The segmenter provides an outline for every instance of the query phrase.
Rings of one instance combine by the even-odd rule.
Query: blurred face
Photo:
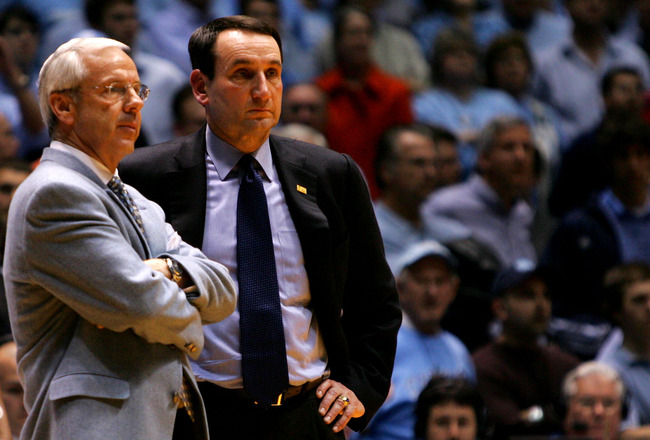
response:
[[[135,141],[140,133],[141,119],[140,111],[144,103],[132,85],[139,85],[140,81],[136,67],[131,58],[119,48],[111,47],[89,54],[85,54],[83,58],[87,74],[78,87],[76,93],[53,93],[50,99],[50,104],[62,102],[67,107],[58,110],[66,112],[59,117],[60,125],[66,126],[65,141],[103,163],[111,171],[115,169],[120,160],[133,151]],[[118,88],[112,90],[106,87],[111,85]],[[115,92],[121,88],[125,93]]]
[[[102,17],[102,29],[109,37],[119,41],[130,46],[134,45],[139,28],[139,23],[137,15],[137,10],[135,5],[117,1],[106,8]]]
[[[591,28],[597,28],[603,26],[607,12],[607,5],[606,0],[570,0],[566,2],[566,6],[573,21],[576,26]]]
[[[308,84],[300,84],[287,89],[283,98],[282,119],[284,123],[301,123],[312,127],[321,132],[324,132],[327,118],[327,104],[325,95],[317,86]]]
[[[603,378],[595,374],[576,380],[577,389],[575,395],[569,399],[568,411],[565,423],[566,434],[591,438],[595,440],[603,440],[618,439],[621,417],[621,402],[614,382]]]
[[[458,287],[458,278],[452,271],[447,263],[439,257],[428,256],[422,259],[403,271],[398,280],[399,293],[401,306],[419,331],[430,334],[437,332],[440,328],[440,322],[448,307],[455,297]]]
[[[477,420],[473,407],[466,405],[460,405],[456,403],[451,402],[433,406],[430,410],[427,427],[426,440],[475,440],[477,435]]]
[[[513,46],[503,51],[496,60],[493,67],[496,80],[496,87],[503,90],[514,96],[518,96],[527,90],[528,84],[530,69],[523,50],[519,47]]]
[[[0,215],[4,220],[6,218],[11,200],[17,187],[28,177],[29,173],[9,168],[2,168],[0,171]]]
[[[0,115],[0,160],[14,158],[16,157],[20,144],[9,121],[2,115]]]
[[[277,124],[280,116],[283,86],[281,78],[282,62],[279,46],[271,36],[233,30],[228,30],[219,34],[215,44],[216,60],[214,79],[210,80],[198,70],[192,72],[191,79],[197,101],[206,107],[209,126],[217,136],[245,153],[256,151],[269,136],[271,128]]]
[[[518,21],[531,21],[535,12],[540,6],[539,0],[502,0],[502,4],[504,9],[508,15],[512,17]]]
[[[444,81],[451,83],[464,82],[476,82],[476,75],[478,63],[477,56],[467,49],[459,48],[444,55],[441,66],[442,70],[442,74]]]
[[[338,43],[337,51],[340,62],[349,68],[356,66],[363,68],[369,64],[371,59],[370,53],[370,49],[372,41],[372,24],[369,18],[365,15],[359,12],[351,12],[347,16],[341,30],[341,34]]]
[[[10,342],[5,344],[0,350],[0,388],[10,424],[10,429],[12,433],[20,433],[21,430],[27,416],[23,401],[24,392],[21,384],[18,378],[16,358],[16,346],[14,342]]]
[[[386,184],[387,190],[413,200],[418,205],[435,189],[435,166],[436,152],[434,142],[430,137],[412,131],[402,131],[396,139],[396,158],[393,164],[386,169],[382,175]]]
[[[176,136],[182,136],[196,132],[202,127],[205,122],[205,109],[195,100],[193,96],[190,96],[182,102],[180,108],[180,120],[176,121],[174,131]]]
[[[6,48],[12,57],[25,73],[31,67],[37,56],[39,43],[39,37],[34,27],[29,23],[18,18],[13,18],[8,21],[6,26],[1,35],[6,44]]]
[[[462,167],[456,146],[453,142],[442,140],[436,141],[436,149],[435,168],[436,172],[435,179],[435,186],[438,188],[460,182],[462,175]]]
[[[266,23],[271,25],[279,30],[280,26],[278,5],[269,1],[259,0],[254,0],[249,3],[245,12],[245,15],[256,18]]]
[[[535,338],[540,335],[546,330],[551,314],[551,302],[546,284],[537,277],[533,277],[521,285],[506,292],[503,297],[496,300],[496,315],[503,323],[504,334],[520,339],[528,339]]]
[[[604,98],[605,106],[608,112],[629,112],[637,114],[641,114],[644,104],[644,88],[641,80],[637,75],[628,73],[622,73],[615,75],[612,81],[611,88]]]
[[[629,286],[624,294],[623,298],[621,311],[617,315],[617,319],[623,330],[626,341],[630,340],[635,345],[645,346],[650,338],[650,280],[635,283]]]
[[[634,193],[640,191],[645,191],[647,186],[650,181],[650,151],[646,148],[640,145],[631,145],[622,149],[621,153],[614,156],[611,163],[613,179],[612,186],[619,192],[625,192]]]
[[[530,131],[525,125],[516,125],[504,130],[496,136],[493,146],[479,156],[479,164],[485,178],[494,189],[501,194],[505,193],[522,196],[533,187],[535,182],[534,167],[534,154],[535,149]]]

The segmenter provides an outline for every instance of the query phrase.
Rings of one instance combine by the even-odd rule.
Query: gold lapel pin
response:
[[[307,189],[304,187],[300,185],[297,185],[297,188],[296,188],[298,192],[305,194],[307,194]]]

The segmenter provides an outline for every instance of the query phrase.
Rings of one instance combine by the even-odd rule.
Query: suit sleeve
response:
[[[345,198],[343,202],[343,213],[349,234],[349,251],[347,277],[343,301],[343,314],[341,321],[348,345],[350,360],[349,376],[342,382],[356,393],[366,408],[366,414],[361,418],[352,420],[349,425],[356,430],[362,429],[383,403],[389,390],[395,355],[397,336],[402,316],[399,307],[398,297],[393,276],[386,262],[380,233],[376,220],[365,181],[354,162],[348,158],[348,168]]]
[[[35,251],[26,253],[27,265],[33,268],[30,281],[41,286],[89,322],[116,332],[131,330],[149,342],[175,346],[193,357],[197,357],[203,346],[202,318],[200,310],[205,304],[195,307],[187,301],[183,291],[161,274],[150,269],[125,238],[97,193],[81,190],[77,185],[59,183],[40,187],[26,201],[33,209],[28,206],[24,242],[26,247]],[[191,354],[186,346],[191,342],[198,350]],[[223,301],[234,301],[234,293],[230,292]]]

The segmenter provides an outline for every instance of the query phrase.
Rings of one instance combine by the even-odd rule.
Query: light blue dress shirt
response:
[[[311,296],[302,250],[294,224],[291,218],[272,158],[268,139],[253,155],[258,163],[267,199],[272,234],[285,335],[290,384],[299,385],[322,376],[327,368],[327,356],[315,317],[310,308]],[[207,173],[207,199],[205,229],[202,250],[206,256],[225,265],[229,270],[234,282],[238,284],[236,241],[236,217],[240,175],[236,166],[243,153],[220,139],[208,127],[206,131],[207,149],[206,159]],[[225,388],[242,388],[239,319],[239,310],[235,312],[221,322],[204,326],[205,346],[198,360],[191,364],[198,379],[212,382]]]

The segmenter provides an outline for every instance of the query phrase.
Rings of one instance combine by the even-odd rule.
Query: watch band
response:
[[[176,261],[171,258],[165,258],[165,261],[170,272],[172,276],[172,280],[178,284],[181,281],[183,274],[182,268],[180,267]]]

